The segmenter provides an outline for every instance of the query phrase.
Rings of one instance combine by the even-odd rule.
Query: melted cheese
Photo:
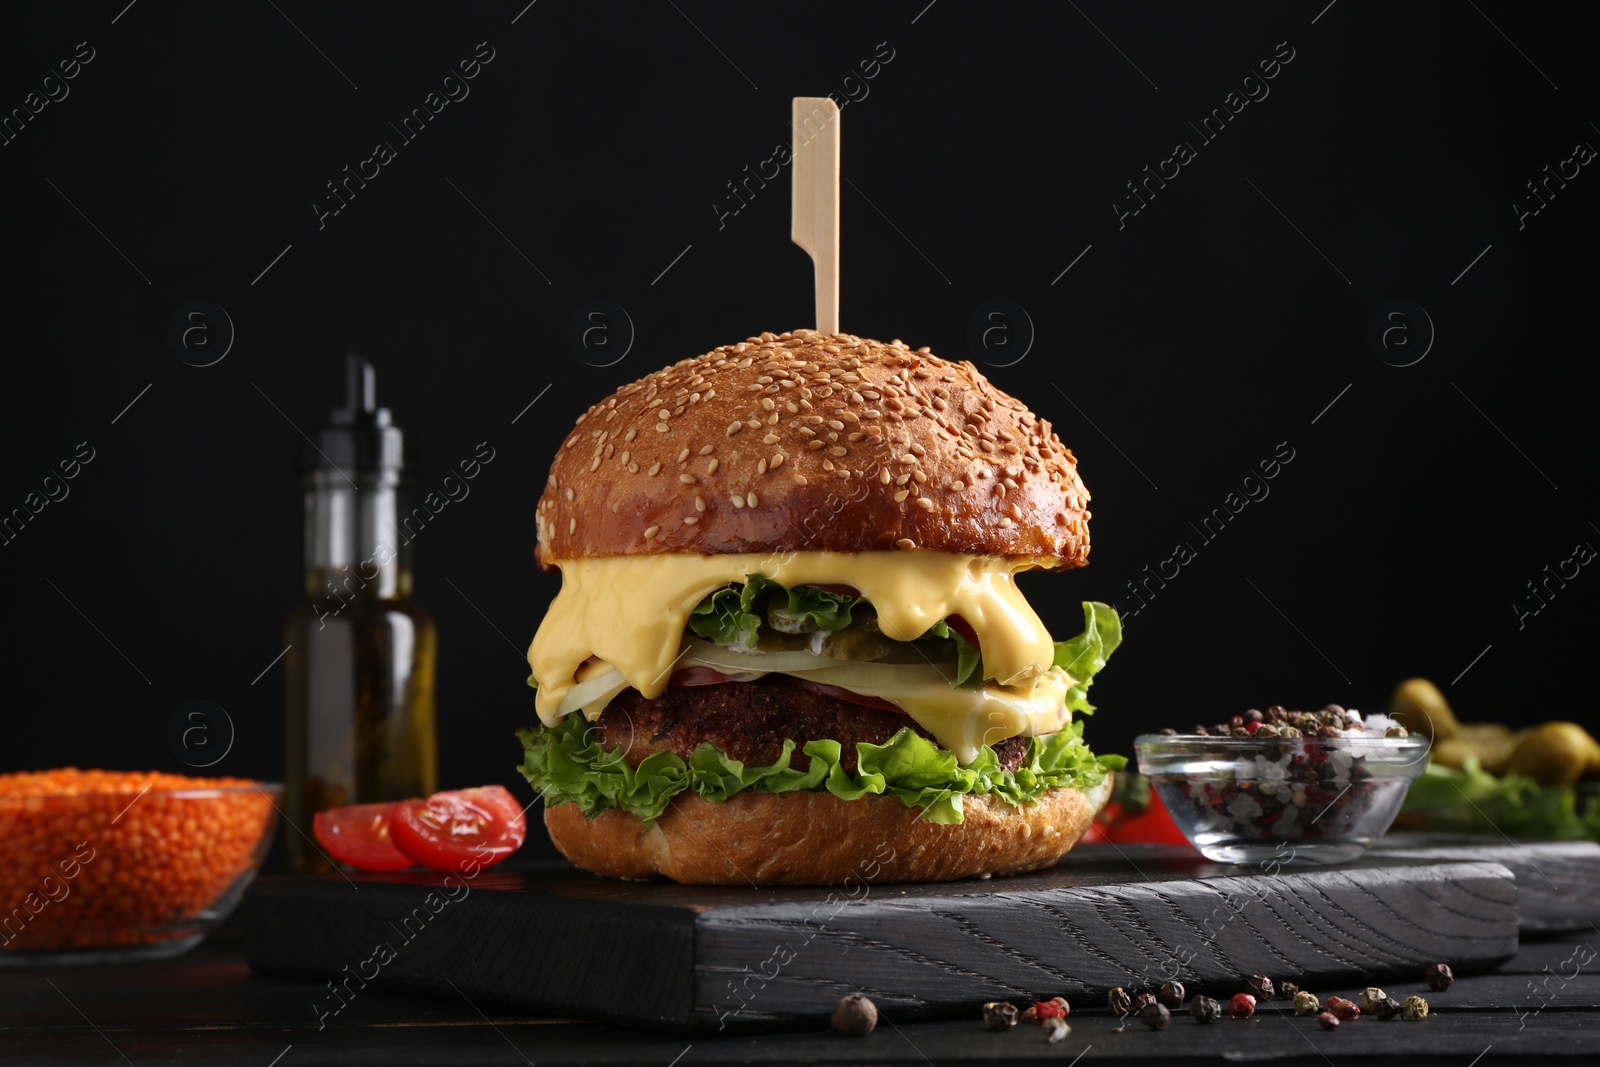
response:
[[[959,614],[978,636],[987,677],[997,683],[978,690],[924,682],[908,686],[884,676],[882,686],[851,679],[850,690],[890,701],[905,710],[965,763],[976,755],[977,746],[1024,733],[1048,733],[1064,724],[1065,673],[1052,667],[1054,648],[1049,632],[1015,586],[1015,572],[1054,561],[922,552],[833,553],[800,552],[783,554],[653,555],[559,561],[564,583],[533,640],[527,659],[538,682],[537,710],[547,726],[559,723],[561,703],[577,681],[599,674],[591,657],[619,671],[626,683],[650,699],[661,694],[686,647],[683,636],[689,613],[709,592],[759,573],[787,586],[839,584],[852,586],[876,608],[880,629],[893,640],[913,641],[942,619]],[[599,700],[587,703],[585,713],[604,707]],[[828,681],[817,672],[804,672],[818,682]]]

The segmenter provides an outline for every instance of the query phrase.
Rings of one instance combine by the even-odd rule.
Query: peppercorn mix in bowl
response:
[[[234,778],[192,778],[171,774],[68,769],[0,775],[0,966],[158,958],[179,954],[196,944],[233,909],[265,856],[272,837],[281,786]]]
[[[1251,711],[1211,727],[1199,726],[1186,735],[1171,731],[1140,736],[1135,742],[1140,772],[1148,777],[1174,821],[1198,850],[1211,859],[1229,863],[1322,864],[1346,862],[1362,855],[1391,826],[1411,782],[1425,770],[1430,742],[1379,716],[1364,718],[1358,712],[1331,705],[1317,712],[1290,712],[1280,706]]]

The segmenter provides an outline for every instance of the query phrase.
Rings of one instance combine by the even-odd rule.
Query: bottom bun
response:
[[[557,849],[576,865],[599,875],[643,880],[661,875],[684,884],[829,885],[853,881],[880,883],[941,881],[996,874],[1014,874],[1052,866],[1075,845],[1110,796],[1112,775],[1087,792],[1064,788],[1049,790],[1035,804],[1016,806],[988,795],[965,795],[963,824],[935,825],[896,798],[873,795],[849,802],[824,791],[775,794],[741,793],[721,802],[680,795],[650,828],[634,815],[612,808],[589,819],[572,803],[547,808],[544,822]]]

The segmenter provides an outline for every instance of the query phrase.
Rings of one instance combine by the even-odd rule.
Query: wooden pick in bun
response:
[[[1089,552],[1088,493],[1052,428],[975,369],[901,344],[805,330],[753,338],[659,370],[589,408],[560,447],[536,510],[539,564],[563,571],[563,587],[530,648],[541,725],[524,733],[526,776],[546,798],[546,824],[558,849],[582,868],[630,879],[660,874],[685,883],[818,883],[939,880],[1037,869],[1055,863],[1077,841],[1105,800],[1115,759],[1092,757],[1069,713],[1090,710],[1082,691],[1121,637],[1114,610],[1086,603],[1084,635],[1055,644],[1012,580],[1018,570],[1084,566]]]

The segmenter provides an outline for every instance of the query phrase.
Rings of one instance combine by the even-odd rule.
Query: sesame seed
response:
[[[1008,517],[1002,517],[999,521],[998,525],[1003,528],[1008,528],[1013,525],[1013,520]]]
[[[690,452],[689,448],[684,448],[679,454],[677,460],[680,464],[686,462],[689,456]]]
[[[699,456],[709,456],[714,450],[712,445],[708,444],[703,446],[699,451]]]
[[[697,512],[704,512],[706,509],[706,505],[704,501],[700,496],[696,496],[695,501],[695,505]]]
[[[752,491],[747,494],[746,499],[747,506],[751,508],[756,508],[759,503],[759,499],[756,493]]]
[[[848,450],[846,447],[837,445],[829,449],[829,454],[836,456],[843,456],[847,454]]]
[[[770,461],[770,469],[776,469],[782,465],[785,459],[785,454],[780,452],[775,454]]]
[[[916,458],[912,453],[908,452],[899,456],[897,462],[903,465],[911,465],[917,462]]]
[[[719,465],[719,460],[715,458],[711,458],[708,464],[707,473],[708,476],[715,473]]]
[[[679,474],[679,481],[686,485],[696,484],[697,479],[693,475],[686,473]]]
[[[908,538],[902,538],[896,541],[896,546],[901,549],[906,550],[912,550],[916,548],[915,542]]]
[[[890,483],[892,479],[889,469],[886,467],[880,467],[879,474],[879,479],[882,484],[886,485]]]
[[[743,423],[735,419],[727,428],[726,435],[730,437],[739,432],[743,427]]]
[[[589,468],[591,472],[596,470],[600,464],[601,460],[600,456],[596,455],[592,461],[590,468]]]
[[[925,510],[931,511],[934,506],[932,499],[925,496],[921,496],[917,498],[917,504]]]
[[[796,473],[795,478],[795,483],[801,486],[808,486],[808,479],[804,475]]]
[[[695,515],[687,516],[682,520],[685,525],[693,525],[699,523],[699,514]]]
[[[655,427],[658,432],[663,433],[668,432],[669,428],[668,424],[664,422],[660,422]]]
[[[909,490],[902,489],[895,493],[893,498],[896,503],[903,502],[909,494]]]
[[[569,535],[575,532],[576,522],[575,517],[569,519],[569,523],[568,527]]]
[[[764,475],[767,471],[767,462],[764,458],[758,461],[757,470],[757,475]]]
[[[807,442],[807,448],[811,450],[819,450],[825,447],[826,443],[820,439],[812,439]]]
[[[662,465],[658,462],[649,467],[648,476],[654,476],[659,473]]]
[[[913,471],[913,478],[920,484],[925,483],[928,478],[927,474],[921,470]]]
[[[569,486],[565,491],[565,496],[566,500],[570,501],[574,500],[575,495],[574,490]]]

